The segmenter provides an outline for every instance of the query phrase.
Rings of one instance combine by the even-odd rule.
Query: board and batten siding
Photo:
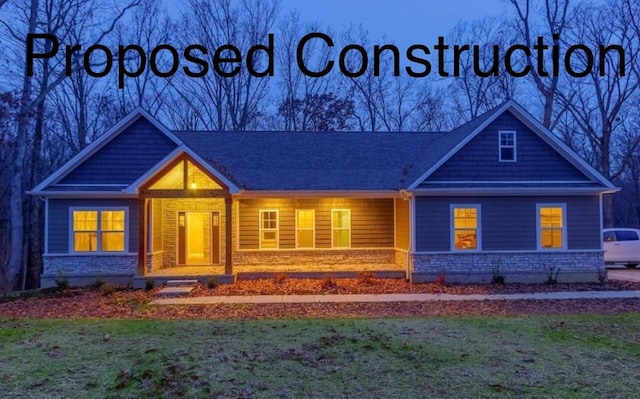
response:
[[[489,125],[448,160],[422,183],[421,187],[428,188],[428,182],[459,181],[586,181],[590,180],[561,155],[534,133],[510,112],[505,112]],[[498,131],[516,131],[516,148],[517,160],[513,162],[499,162]]]
[[[128,250],[130,254],[138,251],[138,228],[139,224],[138,211],[138,200],[132,199],[49,199],[47,220],[48,230],[48,247],[47,249],[49,254],[65,254],[69,253],[70,245],[69,241],[70,229],[70,208],[80,208],[119,207],[128,208],[128,224],[126,225],[128,237]]]
[[[295,209],[315,209],[315,248],[331,248],[331,209],[351,209],[351,248],[394,248],[394,199],[257,199],[255,200],[239,200],[239,250],[254,250],[259,249],[259,210],[279,210],[279,249],[295,249]]]
[[[555,196],[455,197],[425,197],[416,197],[416,247],[417,252],[442,251],[450,251],[451,223],[450,204],[480,204],[482,251],[537,250],[536,211],[536,204],[557,204],[562,203],[566,204],[567,238],[567,250],[580,250],[601,249],[600,213],[599,196]]]
[[[164,158],[177,147],[175,143],[142,116],[108,143],[61,180],[59,184],[130,184]]]
[[[408,200],[400,199],[395,200],[396,206],[396,225],[395,229],[396,239],[396,248],[404,250],[408,250],[410,243],[410,218],[409,213],[410,207],[410,203]]]

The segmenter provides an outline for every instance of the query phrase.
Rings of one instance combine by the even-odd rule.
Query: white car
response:
[[[629,268],[633,268],[640,264],[640,230],[627,228],[611,228],[603,230],[603,238],[604,256],[605,264],[613,264],[618,263],[623,264]]]

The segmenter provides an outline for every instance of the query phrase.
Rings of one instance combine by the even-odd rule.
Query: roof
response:
[[[207,131],[169,131],[145,111],[136,110],[87,149],[78,155],[33,190],[33,194],[48,193],[58,181],[121,132],[137,118],[144,117],[179,146],[168,157],[184,152],[204,165],[209,171],[223,180],[235,193],[240,190],[273,191],[343,191],[347,190],[376,191],[415,189],[458,151],[503,113],[509,111],[589,178],[598,187],[615,188],[612,184],[571,150],[513,101],[509,101],[449,132],[284,132],[280,131],[258,132],[234,131],[219,132]],[[115,188],[113,192],[135,194],[137,181],[142,181],[164,164],[165,159],[125,189]],[[83,187],[70,187],[61,189],[72,191]]]
[[[320,132],[195,132],[175,131],[175,135],[202,158],[245,189],[256,190],[397,190],[405,188],[423,172],[422,162],[426,152],[442,152],[440,140],[444,137],[444,133]]]

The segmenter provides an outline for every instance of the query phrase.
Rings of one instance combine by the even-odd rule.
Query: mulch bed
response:
[[[114,291],[95,288],[74,288],[63,290],[43,290],[34,294],[8,298],[0,298],[0,318],[115,318],[138,319],[270,319],[380,317],[421,317],[467,315],[485,315],[512,316],[516,315],[605,314],[629,312],[640,312],[640,299],[574,300],[537,300],[437,302],[375,303],[252,304],[223,304],[203,306],[153,306],[148,304],[161,287],[149,291],[120,288]],[[412,284],[399,280],[380,280],[344,279],[326,280],[271,279],[267,280],[240,281],[233,285],[225,285],[210,289],[203,285],[198,286],[193,295],[341,294],[386,293],[422,293],[481,294],[597,290],[640,290],[640,283],[614,282],[599,284],[574,284],[532,285],[513,284],[499,285]]]

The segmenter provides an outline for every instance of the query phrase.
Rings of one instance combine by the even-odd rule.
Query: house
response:
[[[552,270],[560,270],[559,281],[596,281],[603,271],[602,230],[602,196],[618,189],[542,126],[517,103],[510,101],[451,131],[422,133],[296,132],[215,132],[171,131],[143,110],[134,111],[30,192],[45,200],[45,231],[43,287],[54,285],[57,278],[65,277],[72,284],[90,284],[97,279],[141,283],[146,279],[189,275],[214,276],[232,282],[236,276],[276,272],[311,274],[350,273],[365,270],[382,271],[417,282],[428,281],[443,273],[448,281],[489,281],[496,272],[512,282],[543,282]]]

